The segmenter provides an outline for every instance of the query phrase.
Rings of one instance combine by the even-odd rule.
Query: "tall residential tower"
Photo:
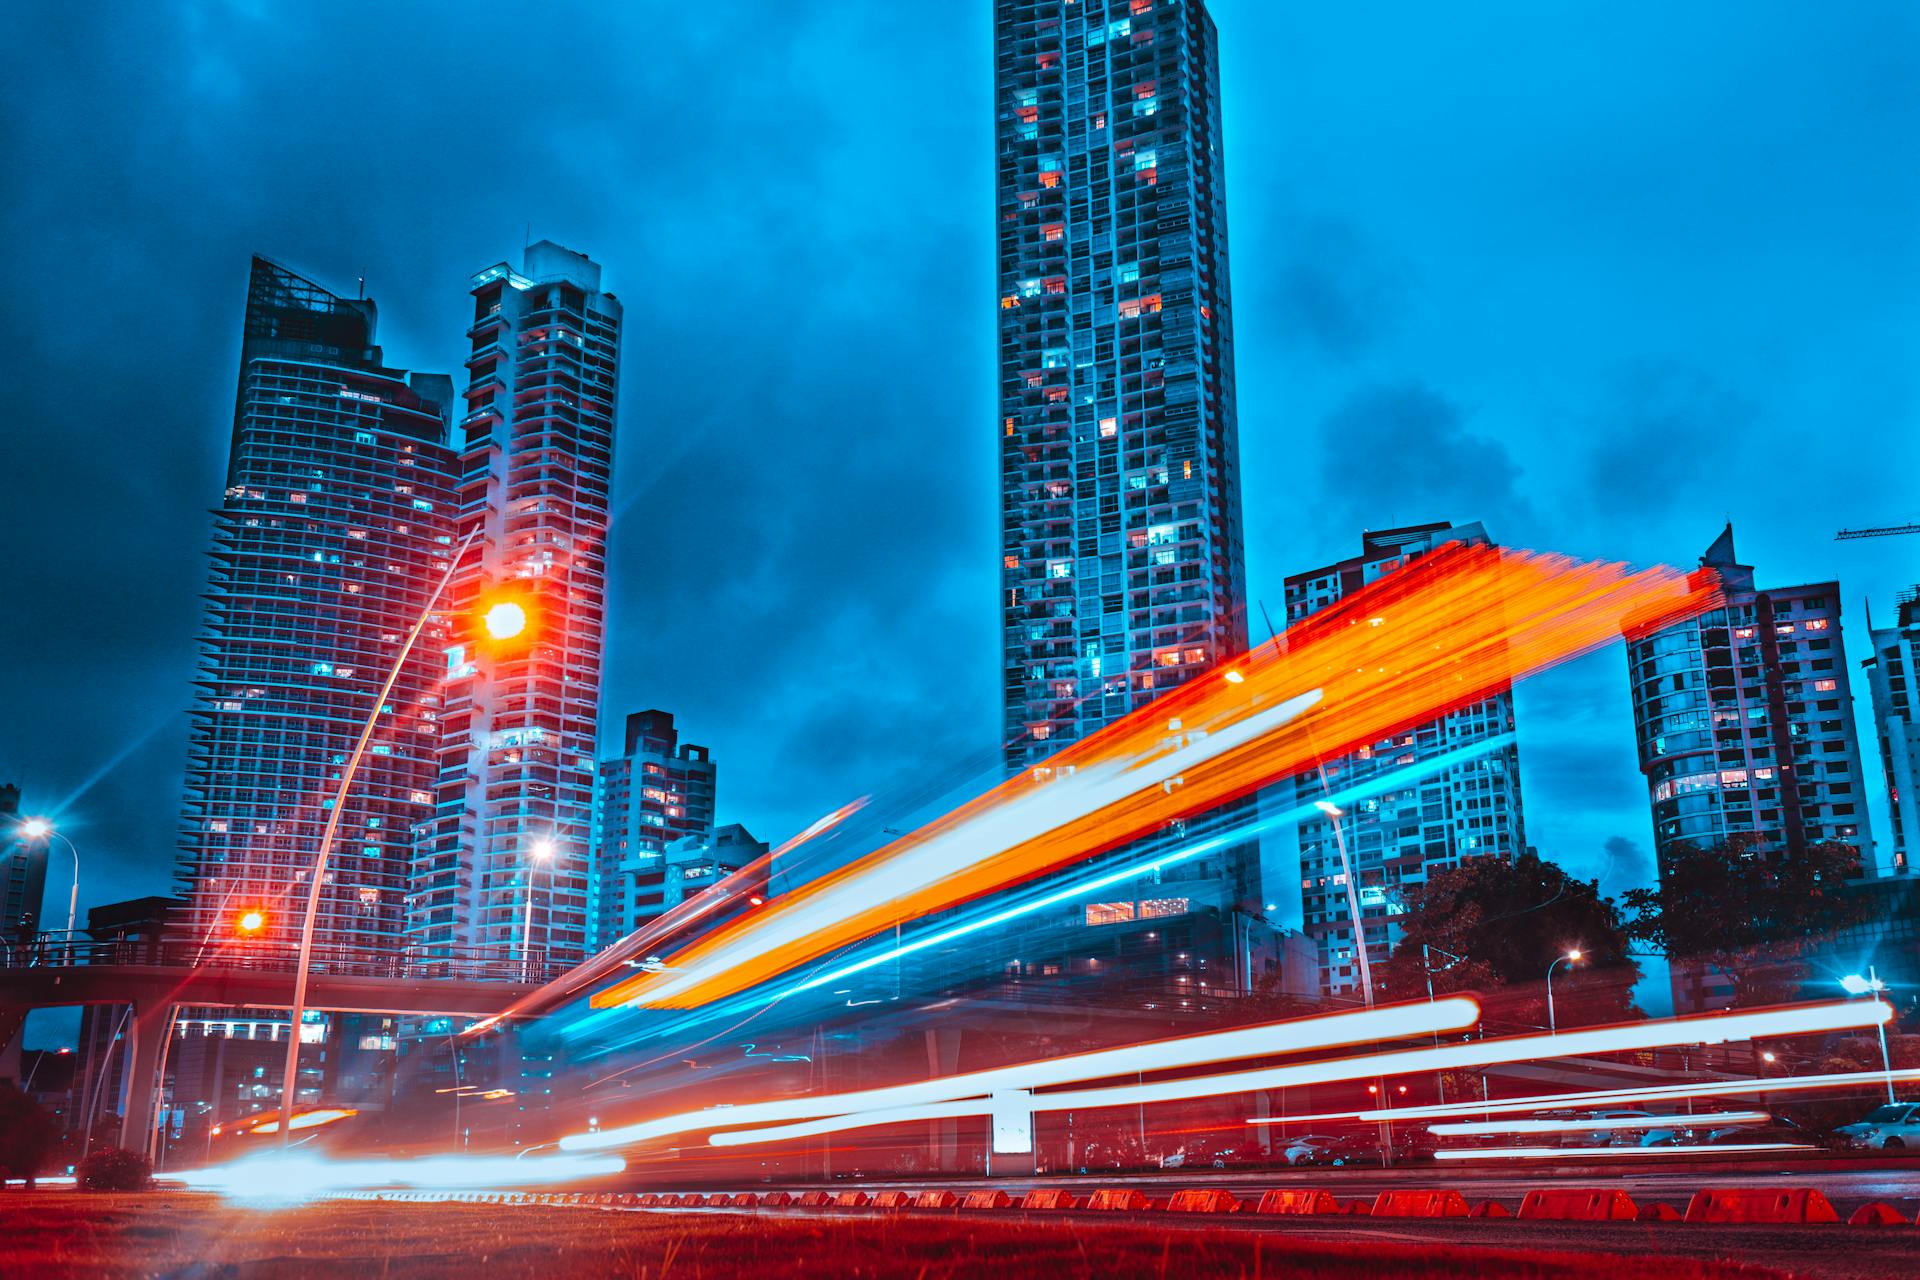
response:
[[[1896,602],[1895,626],[1869,629],[1873,655],[1866,663],[1892,826],[1892,848],[1881,861],[1881,870],[1904,873],[1912,869],[1911,846],[1920,836],[1920,711],[1916,703],[1915,672],[1920,672],[1920,586],[1903,591]]]
[[[1004,733],[1009,768],[1033,764],[1245,646],[1244,577],[1216,30],[1202,0],[997,0],[995,11]]]
[[[501,263],[474,276],[465,412],[458,425],[458,540],[480,531],[453,581],[451,616],[457,620],[443,656],[447,687],[434,820],[418,847],[407,930],[428,953],[462,947],[527,951],[552,965],[576,963],[586,950],[589,851],[606,599],[606,539],[613,454],[621,306],[601,285],[601,267],[586,257],[544,240],[526,249],[523,273]]]
[[[1399,937],[1394,923],[1407,895],[1434,872],[1474,856],[1514,856],[1526,849],[1511,687],[1326,764],[1324,773],[1302,774],[1275,790],[1291,795],[1295,809],[1308,810],[1326,793],[1379,775],[1408,770],[1446,753],[1484,742],[1488,749],[1353,806],[1348,812],[1299,821],[1297,833],[1305,931],[1317,946],[1325,992],[1352,993],[1361,982],[1353,918],[1357,906],[1370,964],[1384,961]],[[1285,579],[1287,623],[1298,622],[1446,543],[1487,544],[1489,535],[1479,523],[1456,527],[1440,523],[1364,533],[1359,556]]]
[[[591,950],[599,951],[668,909],[670,891],[677,896],[679,885],[668,885],[667,847],[684,838],[705,839],[714,829],[717,771],[706,747],[680,741],[671,713],[651,709],[626,716],[623,754],[600,762],[596,803],[594,848],[595,906]]]
[[[188,904],[182,924],[196,937],[226,937],[241,911],[260,909],[267,939],[297,938],[308,877],[339,777],[396,654],[452,554],[455,460],[446,443],[453,386],[450,377],[389,369],[374,343],[375,307],[371,300],[343,298],[267,260],[254,258],[250,275],[227,484],[216,518],[197,693],[193,705],[178,872]],[[423,644],[400,673],[342,817],[318,919],[320,945],[381,951],[400,947],[413,830],[432,810],[441,656]]]

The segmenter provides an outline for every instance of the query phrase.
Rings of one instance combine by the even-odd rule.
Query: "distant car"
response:
[[[1834,1132],[1846,1138],[1850,1145],[1857,1147],[1898,1150],[1910,1146],[1920,1146],[1920,1103],[1896,1102],[1877,1106],[1859,1121],[1839,1128]]]
[[[1302,1135],[1293,1139],[1281,1152],[1288,1165],[1318,1165],[1331,1163],[1331,1153],[1342,1141],[1339,1137],[1324,1135]]]

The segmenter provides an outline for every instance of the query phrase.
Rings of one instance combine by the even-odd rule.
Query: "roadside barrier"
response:
[[[747,1191],[735,1194],[729,1198],[729,1203],[732,1207],[745,1208],[755,1207],[757,1202],[755,1196]]]
[[[722,1208],[731,1206],[731,1197],[725,1193],[712,1193],[705,1197],[704,1203],[708,1207]]]
[[[1613,1189],[1576,1188],[1530,1189],[1523,1199],[1518,1217],[1531,1220],[1608,1221],[1636,1220],[1638,1213],[1636,1203],[1624,1191]]]
[[[1891,1206],[1880,1202],[1874,1202],[1860,1205],[1847,1220],[1849,1226],[1880,1226],[1909,1225],[1909,1219]]]
[[[1380,1192],[1372,1205],[1372,1216],[1382,1217],[1433,1218],[1468,1216],[1469,1208],[1459,1191],[1450,1190],[1388,1190]]]
[[[1672,1205],[1664,1202],[1648,1202],[1639,1206],[1637,1216],[1638,1221],[1682,1221],[1682,1213]]]
[[[957,1203],[957,1198],[952,1191],[943,1189],[930,1189],[921,1191],[915,1198],[913,1207],[921,1209],[952,1209]]]
[[[1498,1201],[1488,1199],[1479,1201],[1473,1204],[1469,1212],[1469,1216],[1477,1218],[1508,1218],[1515,1215],[1502,1203]]]
[[[1262,1214],[1291,1215],[1330,1215],[1340,1213],[1339,1204],[1329,1192],[1319,1189],[1296,1190],[1292,1189],[1277,1189],[1264,1192],[1254,1212]]]
[[[764,1207],[786,1207],[793,1204],[794,1198],[790,1193],[783,1191],[775,1191],[762,1194],[759,1203]]]
[[[836,1207],[858,1208],[871,1206],[872,1198],[868,1192],[855,1189],[840,1192],[833,1200]]]
[[[1035,1189],[1029,1191],[1022,1200],[1020,1206],[1024,1210],[1068,1210],[1075,1207],[1075,1198],[1064,1189]]]
[[[1374,1202],[1361,1199],[1355,1199],[1340,1204],[1339,1213],[1351,1216],[1370,1216],[1374,1208]]]
[[[813,1190],[801,1194],[794,1203],[801,1207],[823,1207],[833,1202],[827,1191]]]
[[[874,1194],[873,1203],[875,1207],[891,1209],[898,1209],[908,1207],[911,1203],[912,1198],[908,1192],[901,1190],[886,1190]]]
[[[987,1210],[1008,1208],[1011,1204],[1011,1198],[1005,1191],[996,1190],[977,1190],[968,1192],[962,1201],[960,1207],[967,1210]]]
[[[1761,1188],[1706,1189],[1695,1193],[1685,1213],[1685,1221],[1711,1223],[1816,1223],[1839,1222],[1838,1215],[1822,1192],[1811,1188],[1765,1189]]]
[[[661,1203],[661,1196],[656,1193],[648,1192],[639,1194],[636,1203],[638,1207],[655,1207]]]
[[[1139,1191],[1128,1188],[1105,1188],[1094,1191],[1088,1198],[1085,1207],[1090,1210],[1105,1211],[1143,1210],[1152,1207],[1149,1199]]]
[[[1217,1189],[1190,1189],[1177,1192],[1170,1198],[1166,1207],[1169,1212],[1194,1213],[1235,1213],[1242,1208],[1241,1202],[1228,1191]]]

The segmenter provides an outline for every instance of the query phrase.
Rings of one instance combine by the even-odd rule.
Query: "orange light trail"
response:
[[[1621,565],[1495,547],[1448,544],[1289,629],[1276,644],[1233,660],[1218,679],[1198,678],[907,835],[707,934],[671,956],[664,971],[635,975],[591,996],[591,1005],[690,1008],[733,994],[902,922],[956,906],[1134,840],[1495,693],[1521,678],[1635,632],[1690,616],[1719,602],[1718,584],[1662,567],[1633,573]]]

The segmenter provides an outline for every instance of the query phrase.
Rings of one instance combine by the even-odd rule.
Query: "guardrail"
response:
[[[294,972],[298,966],[297,946],[273,942],[231,938],[211,947],[197,939],[172,937],[132,940],[100,940],[49,933],[24,941],[0,944],[0,971],[33,968],[83,968],[105,966],[161,966],[241,972]],[[537,947],[529,955],[516,947],[488,948],[320,946],[313,947],[308,970],[315,975],[418,980],[462,980],[525,984],[546,982],[566,972],[570,965]]]

